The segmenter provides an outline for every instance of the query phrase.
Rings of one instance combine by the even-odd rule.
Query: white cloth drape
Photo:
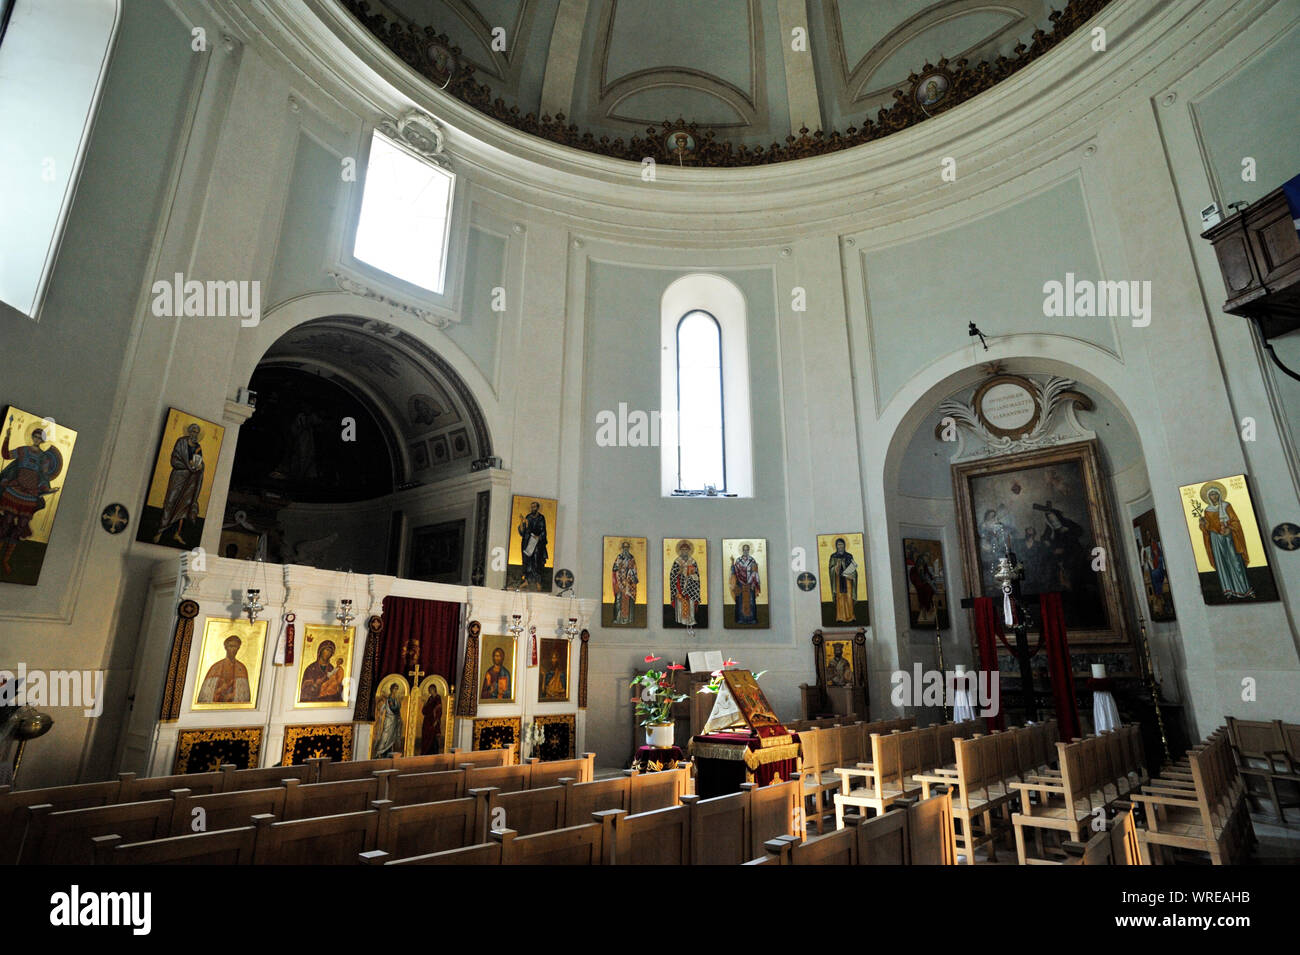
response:
[[[1114,697],[1109,691],[1101,690],[1095,690],[1093,696],[1093,718],[1095,733],[1100,733],[1117,729],[1121,724],[1120,715]]]

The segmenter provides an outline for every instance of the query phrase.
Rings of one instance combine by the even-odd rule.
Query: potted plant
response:
[[[652,669],[632,679],[632,685],[642,688],[636,706],[636,715],[641,726],[645,727],[646,744],[659,748],[667,748],[674,745],[674,724],[671,713],[671,706],[686,700],[687,696],[676,692],[672,675],[674,671],[685,669],[682,665],[672,663],[662,671]],[[657,662],[661,659],[649,653],[644,661],[647,665]]]

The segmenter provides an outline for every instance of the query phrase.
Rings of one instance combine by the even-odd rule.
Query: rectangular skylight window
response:
[[[355,258],[408,283],[441,295],[443,290],[451,204],[454,176],[449,172],[400,148],[377,131],[373,136],[353,251]]]

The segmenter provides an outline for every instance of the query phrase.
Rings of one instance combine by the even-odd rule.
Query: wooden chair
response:
[[[116,834],[131,842],[160,838],[170,834],[173,805],[173,799],[167,798],[56,811],[49,805],[30,807],[26,835],[20,859],[21,864],[88,865],[94,861],[93,837]]]
[[[833,735],[833,730],[812,729],[800,733],[803,767],[801,778],[807,824],[814,826],[819,833],[826,831],[825,817],[831,809],[830,795],[841,789],[841,781],[836,772],[839,747],[838,738]],[[811,813],[807,810],[811,801]]]
[[[1094,820],[1100,817],[1110,799],[1105,790],[1107,776],[1099,755],[1105,751],[1106,743],[1095,736],[1071,743],[1057,742],[1060,777],[1036,776],[1012,784],[1013,789],[1019,791],[1021,799],[1020,812],[1014,813],[1012,819],[1020,865],[1044,862],[1040,829],[1063,833],[1067,841],[1082,842],[1084,834]],[[1034,829],[1039,858],[1029,858],[1025,852],[1025,829]]]
[[[1203,851],[1208,854],[1213,865],[1234,864],[1244,860],[1254,839],[1244,787],[1237,772],[1227,735],[1213,739],[1204,747],[1190,752],[1188,758],[1193,784],[1190,790],[1179,786],[1162,785],[1155,780],[1132,798],[1146,808],[1146,828],[1137,830],[1138,844],[1143,864],[1160,864],[1163,860],[1163,847]]]
[[[595,820],[602,823],[607,816],[612,820],[611,838],[605,845],[605,864],[622,865],[691,865],[691,811],[689,805],[679,805],[638,814],[628,814],[618,809],[604,810],[592,814]]]
[[[908,771],[904,771],[904,741],[910,735],[906,733],[892,733],[888,735],[873,732],[871,736],[872,746],[872,760],[869,767],[857,768],[838,767],[835,771],[840,778],[841,790],[834,797],[836,829],[844,828],[844,808],[851,806],[861,809],[871,809],[881,815],[893,801],[920,791],[921,787],[911,780],[919,769],[915,765],[919,760],[919,740],[909,739],[907,747]],[[852,782],[856,779],[862,780],[863,785],[853,789]]]
[[[380,814],[376,840],[376,847],[396,859],[446,851],[485,842],[487,818],[480,816],[480,802],[472,796],[441,801],[403,805],[378,802]]]
[[[257,831],[255,826],[246,826],[233,829],[171,837],[135,843],[124,843],[118,834],[97,837],[93,840],[95,865],[146,865],[169,864],[218,865],[252,865]]]
[[[599,822],[529,835],[520,835],[512,830],[495,830],[489,835],[501,845],[501,865],[602,865],[605,832],[613,821],[606,819]]]
[[[1124,810],[1106,823],[1105,828],[1094,835],[1085,843],[1063,842],[1061,847],[1066,857],[1059,863],[1065,865],[1123,865],[1134,864],[1135,832],[1130,811]]]
[[[1227,726],[1239,773],[1247,784],[1254,780],[1262,784],[1279,820],[1285,824],[1284,807],[1276,786],[1278,779],[1300,784],[1300,764],[1291,757],[1284,725],[1280,719],[1269,722],[1240,720],[1227,716]]]
[[[285,780],[286,793],[283,819],[288,821],[320,816],[365,811],[374,800],[385,798],[383,777],[372,776],[368,778],[352,779],[303,785],[294,780]]]
[[[953,819],[962,823],[960,832],[955,835],[957,850],[968,864],[976,864],[976,848],[986,844],[990,846],[990,860],[996,859],[996,832],[993,825],[993,813],[1011,801],[1012,795],[1002,774],[1006,743],[996,735],[954,740],[956,762],[954,775],[918,774],[917,779],[921,784],[923,798],[930,798],[932,788],[939,786],[950,787],[953,793],[952,806]]]
[[[372,809],[363,811],[277,822],[272,816],[260,815],[253,819],[257,829],[253,860],[256,865],[324,865],[357,863],[360,853],[375,849],[380,811]]]
[[[196,795],[187,789],[172,790],[173,805],[170,835],[176,836],[199,832],[209,832],[246,826],[253,815],[270,815],[282,819],[288,788],[283,786]]]

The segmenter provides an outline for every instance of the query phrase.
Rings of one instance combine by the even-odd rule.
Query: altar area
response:
[[[393,739],[378,741],[397,755],[508,747],[517,763],[521,756],[568,758],[585,751],[587,625],[595,602],[550,595],[461,586],[188,554],[155,564],[139,633],[130,712],[118,745],[117,770],[148,776],[203,770],[224,762],[244,768],[269,767],[323,756],[338,760],[370,758],[374,741],[376,697],[393,700],[393,710],[409,717]],[[387,627],[386,606],[437,610],[437,633],[422,631],[418,613]],[[427,712],[422,726],[411,727],[409,716]],[[250,621],[246,607],[250,600],[261,606]],[[404,694],[422,692],[418,707]]]

